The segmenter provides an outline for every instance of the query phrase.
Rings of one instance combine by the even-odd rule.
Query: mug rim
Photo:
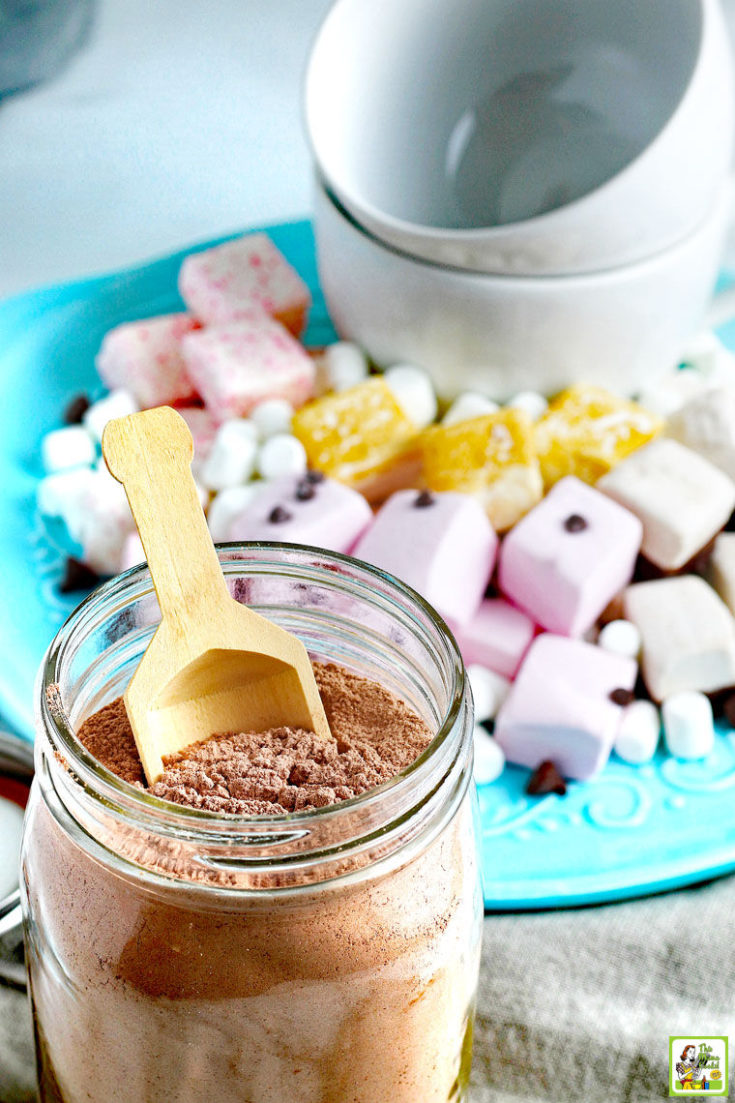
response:
[[[341,204],[355,211],[355,219],[366,217],[378,226],[382,224],[391,233],[423,237],[425,241],[450,245],[470,243],[491,245],[494,241],[528,228],[529,232],[543,229],[564,231],[571,218],[572,224],[578,210],[601,198],[608,189],[631,174],[670,128],[692,95],[692,90],[703,69],[703,51],[712,31],[711,23],[716,16],[714,5],[720,0],[696,0],[699,21],[697,46],[683,90],[661,126],[642,148],[623,167],[597,186],[572,201],[543,214],[508,223],[467,228],[434,227],[390,214],[358,194],[355,188],[338,184],[332,176],[332,191],[338,190]],[[316,31],[309,50],[302,82],[302,127],[313,162],[319,174],[326,180],[331,175],[317,146],[314,130],[311,86],[315,79],[315,53],[327,26],[335,17],[335,11],[356,0],[335,0]],[[440,266],[445,262],[422,258]],[[464,271],[480,271],[473,269],[460,269]]]

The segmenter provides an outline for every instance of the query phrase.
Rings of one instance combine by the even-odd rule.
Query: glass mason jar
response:
[[[482,906],[474,831],[474,791],[471,783],[472,707],[456,645],[438,617],[415,593],[385,574],[342,556],[298,546],[226,545],[219,555],[232,594],[302,638],[314,660],[335,662],[402,695],[437,733],[427,750],[396,778],[352,800],[317,811],[246,819],[173,806],[117,779],[85,751],[73,734],[83,719],[122,693],[160,618],[149,574],[143,566],[116,578],[89,597],[60,630],[43,664],[38,683],[36,775],[26,823],[23,856],[25,934],[43,1102],[84,1103],[435,1103],[466,1099],[480,943]]]

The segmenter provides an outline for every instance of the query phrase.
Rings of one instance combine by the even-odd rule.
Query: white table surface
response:
[[[43,85],[0,103],[0,298],[38,285],[105,272],[150,258],[203,239],[254,225],[308,216],[311,205],[310,162],[302,127],[301,86],[308,47],[332,0],[107,0],[100,0],[89,41],[59,76]]]

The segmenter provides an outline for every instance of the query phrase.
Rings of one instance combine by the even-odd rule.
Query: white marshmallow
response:
[[[637,658],[641,648],[641,635],[636,625],[629,621],[623,619],[619,619],[610,622],[602,628],[597,639],[598,645],[610,652],[632,658]]]
[[[350,342],[345,341],[332,344],[323,351],[320,375],[321,390],[326,391],[341,391],[346,390],[362,382],[368,376],[368,363],[364,352],[356,345]]]
[[[75,425],[51,431],[42,440],[42,459],[45,470],[50,473],[60,471],[79,466],[92,466],[96,459],[96,449],[95,444],[87,430],[81,426]]]
[[[207,517],[209,527],[213,542],[225,542],[230,540],[230,527],[235,518],[247,510],[249,506],[266,484],[262,482],[251,482],[241,486],[231,487],[221,491],[215,496],[210,505]]]
[[[130,529],[119,516],[114,514],[100,514],[98,515],[87,515],[82,522],[79,542],[82,547],[82,560],[100,575],[116,575],[122,568],[123,551]]]
[[[257,430],[253,423],[245,419],[231,419],[223,423],[217,431],[210,453],[199,469],[199,477],[203,486],[215,491],[242,484],[252,476],[255,466],[258,451],[257,438]]]
[[[614,750],[621,759],[634,765],[641,765],[651,760],[656,750],[659,741],[661,724],[659,711],[651,701],[638,700],[623,708],[619,729],[614,744]]]
[[[642,671],[648,691],[654,700],[660,701],[683,690],[694,690],[706,693],[715,692],[735,684],[735,622],[731,613],[712,588],[698,575],[681,575],[632,585],[624,592],[624,616],[638,627],[642,640]]]
[[[505,766],[505,756],[503,750],[494,738],[480,725],[476,725],[474,729],[473,741],[474,745],[473,774],[476,784],[483,785],[493,783],[502,773]]]
[[[735,479],[735,387],[718,386],[703,391],[692,398],[670,417],[666,429],[668,435],[704,457],[731,477]]]
[[[304,447],[296,437],[288,434],[276,434],[265,442],[260,448],[257,458],[257,469],[264,479],[273,479],[288,475],[298,476],[306,472],[307,466],[307,459]]]
[[[496,413],[500,409],[499,405],[478,392],[464,392],[457,397],[447,411],[442,420],[442,425],[452,425],[463,421]]]
[[[123,485],[114,478],[107,467],[104,457],[100,457],[95,469],[95,480],[92,487],[94,504],[94,509],[103,509],[106,502],[109,511],[118,513],[126,517],[132,517]]]
[[[524,391],[519,393],[507,403],[507,406],[525,411],[531,419],[533,421],[539,420],[548,410],[548,402],[546,398],[538,392],[528,391]]]
[[[481,723],[494,719],[510,690],[510,680],[479,664],[470,664],[467,669],[467,673],[474,701],[475,721]]]
[[[668,751],[677,758],[688,759],[700,759],[705,757],[712,751],[714,744],[714,728],[712,708],[710,701],[704,694],[692,691],[685,691],[672,695],[664,700],[662,710],[665,739]]]
[[[688,367],[698,370],[706,379],[708,383],[735,382],[735,356],[731,350],[727,348],[712,330],[705,330],[698,334],[687,347],[682,358],[683,363]]]
[[[294,409],[292,405],[287,399],[273,398],[264,401],[255,406],[251,411],[249,417],[257,429],[259,438],[263,440],[280,433],[290,433]]]
[[[64,517],[71,535],[82,547],[82,560],[100,574],[113,575],[121,570],[123,551],[128,535],[136,530],[123,487],[106,470],[96,470],[89,492],[78,505],[74,514],[68,514]]]
[[[37,488],[37,503],[40,512],[43,516],[65,518],[69,512],[73,512],[95,484],[95,472],[92,468],[82,467],[67,470],[49,475],[40,481]]]
[[[667,419],[692,398],[707,387],[707,379],[701,371],[692,367],[684,367],[671,371],[646,388],[638,397],[638,402],[646,409]]]
[[[138,412],[139,407],[134,397],[129,391],[122,389],[117,389],[112,391],[104,398],[92,404],[85,413],[83,419],[84,426],[96,440],[101,441],[103,432],[108,421]]]
[[[660,438],[635,451],[600,479],[597,488],[634,513],[643,522],[642,554],[662,570],[678,570],[709,542],[726,523],[735,506],[735,482],[702,456],[672,439]]]
[[[396,400],[408,417],[420,428],[424,428],[433,422],[437,415],[437,399],[430,377],[423,369],[410,365],[397,365],[386,371],[384,377]]]

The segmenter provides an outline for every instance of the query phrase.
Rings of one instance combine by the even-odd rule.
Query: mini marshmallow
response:
[[[273,398],[257,404],[250,412],[250,419],[256,428],[260,439],[265,440],[277,434],[290,434],[294,410],[293,406],[285,399]]]
[[[455,628],[455,636],[466,665],[477,663],[506,678],[514,677],[535,634],[535,624],[527,614],[502,599],[485,599],[474,617],[464,626]]]
[[[650,700],[636,700],[623,709],[620,725],[614,744],[615,753],[624,761],[634,765],[643,765],[653,758],[659,741],[661,726],[660,716],[657,708]]]
[[[437,415],[437,399],[431,379],[423,369],[409,365],[397,365],[384,372],[384,379],[404,412],[418,428],[424,428],[433,422]]]
[[[230,532],[232,523],[235,518],[243,514],[266,485],[264,482],[249,482],[244,485],[232,486],[217,493],[210,503],[207,515],[207,521],[213,542],[226,542],[231,539]]]
[[[104,468],[93,471],[93,478],[83,499],[77,505],[77,513],[64,516],[71,535],[82,547],[81,560],[101,575],[115,575],[121,568],[123,550],[128,536],[135,531],[135,526],[123,487]]]
[[[657,439],[632,454],[599,480],[596,488],[638,516],[643,525],[642,554],[663,571],[677,571],[709,542],[726,523],[735,506],[735,482],[702,456],[671,439]]]
[[[690,343],[686,350],[682,359],[686,366],[699,371],[709,384],[725,383],[730,384],[735,384],[735,356],[731,350],[727,348],[712,330],[706,330],[697,335]]]
[[[86,497],[96,484],[95,471],[86,466],[61,471],[47,476],[37,484],[37,502],[40,513],[47,517],[63,518],[69,529],[68,517],[77,515]]]
[[[720,534],[716,539],[712,553],[707,568],[707,579],[730,611],[735,615],[735,533],[726,532]]]
[[[310,303],[309,288],[264,233],[252,233],[215,247],[189,255],[182,264],[179,275],[179,291],[189,310],[206,325],[215,326],[252,316],[254,311],[263,312],[274,317],[296,335],[302,331]]]
[[[506,403],[506,405],[517,409],[524,410],[533,421],[539,420],[548,410],[548,402],[546,398],[538,392],[530,391],[525,391],[519,393]]]
[[[735,480],[735,387],[724,387],[720,386],[706,390],[692,398],[670,417],[666,429],[668,435],[707,459],[731,478]]]
[[[91,466],[96,460],[96,447],[88,431],[81,426],[75,425],[54,430],[46,434],[42,442],[42,459],[45,470],[51,473],[79,466]]]
[[[578,637],[588,630],[613,597],[630,581],[641,542],[642,526],[637,518],[574,476],[567,476],[557,483],[543,500],[512,529],[501,546],[498,577],[501,590],[539,624],[551,632]]]
[[[232,419],[223,423],[216,435],[210,453],[200,468],[200,478],[203,485],[210,490],[216,491],[243,484],[249,480],[254,471],[258,449],[256,428],[250,421],[243,419]]]
[[[647,689],[654,700],[659,701],[682,690],[694,690],[710,693],[735,685],[735,621],[729,610],[710,586],[698,576],[682,575],[636,584],[628,588],[624,595],[625,617],[636,625],[642,638],[642,657],[641,668]]]
[[[505,755],[496,740],[480,725],[476,725],[473,734],[474,755],[473,762],[473,774],[476,785],[484,785],[492,783],[500,777],[505,767]]]
[[[120,325],[109,331],[104,338],[95,364],[101,379],[110,389],[125,388],[131,393],[143,409],[191,399],[195,393],[181,353],[181,338],[197,326],[195,319],[184,313],[166,315]]]
[[[302,443],[295,437],[289,434],[276,434],[270,438],[260,447],[257,457],[257,468],[262,477],[266,479],[274,479],[286,476],[298,476],[306,473],[307,463],[306,452]]]
[[[714,727],[712,707],[710,701],[702,692],[684,691],[672,695],[663,700],[662,713],[665,740],[668,752],[679,759],[692,760],[706,758],[711,752],[714,745]]]
[[[463,421],[496,413],[500,409],[499,405],[478,392],[464,392],[457,397],[447,411],[442,419],[442,425],[449,426],[459,423]]]
[[[505,700],[510,690],[510,681],[491,670],[478,664],[470,664],[467,669],[467,673],[473,697],[475,719],[476,723],[483,723],[494,719],[499,709]]]
[[[328,346],[323,352],[321,365],[320,378],[321,390],[326,391],[344,391],[363,381],[368,375],[368,363],[364,352],[352,342],[341,341]]]
[[[345,553],[350,552],[356,541],[372,520],[372,512],[366,500],[356,491],[334,480],[326,478],[317,481],[313,473],[302,478],[287,475],[262,485],[262,489],[231,522],[228,539],[232,540],[271,541],[312,545],[329,550]]]
[[[641,393],[637,401],[646,409],[664,418],[668,418],[707,386],[707,378],[697,368],[683,367],[669,372],[654,382]]]
[[[283,326],[264,315],[234,323],[208,328],[188,334],[182,341],[182,350],[189,374],[211,413],[219,422],[229,418],[247,416],[253,408],[265,399],[274,398],[286,399],[295,407],[302,405],[314,393],[315,364],[302,347]]]
[[[495,737],[509,761],[535,769],[542,761],[551,760],[565,778],[585,780],[599,772],[608,760],[620,721],[621,708],[612,697],[616,690],[631,691],[636,679],[637,665],[632,659],[612,654],[594,645],[545,632],[534,640],[495,722]]]
[[[641,635],[635,624],[624,619],[617,619],[606,623],[599,633],[597,641],[598,645],[608,651],[633,658],[637,658],[641,648]]]
[[[353,555],[395,575],[415,589],[446,618],[454,625],[465,625],[478,610],[495,562],[498,540],[482,508],[473,497],[453,492],[434,494],[404,489],[393,494],[378,512],[373,523],[355,548]]]
[[[83,425],[97,441],[101,441],[103,432],[108,421],[138,412],[139,407],[134,397],[127,389],[117,389],[110,392],[106,397],[95,402],[88,408],[83,417]]]

